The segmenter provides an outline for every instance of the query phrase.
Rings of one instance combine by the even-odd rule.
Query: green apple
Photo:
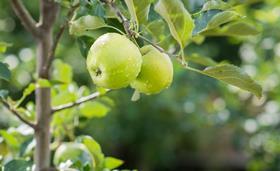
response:
[[[136,79],[131,83],[131,87],[135,89],[137,91],[141,93],[147,94],[147,95],[159,93],[160,92],[164,89],[168,88],[172,82],[173,78],[173,66],[171,61],[168,55],[162,53],[154,47],[150,45],[149,45],[142,47],[140,50],[142,54],[143,61],[141,69],[141,71]]]
[[[68,160],[70,160],[74,163],[78,162],[84,165],[88,164],[93,168],[95,167],[95,163],[94,159],[88,150],[87,147],[80,143],[76,143],[71,142],[67,143],[64,143],[59,146],[54,155],[54,164],[58,166],[60,163],[65,162]]]
[[[134,80],[135,80],[140,71],[142,62],[142,57],[140,52],[137,46],[125,36],[115,33],[106,33],[98,38],[91,47],[88,54],[87,59],[87,67],[93,81],[97,86],[106,88],[111,89],[117,89],[121,88],[126,87]]]

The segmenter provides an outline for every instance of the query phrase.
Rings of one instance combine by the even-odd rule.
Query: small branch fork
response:
[[[52,109],[52,113],[53,113],[63,110],[71,108],[79,105],[86,102],[90,101],[99,97],[103,95],[104,95],[104,93],[96,92],[92,94],[81,98],[74,102],[69,103],[65,104],[55,107]],[[108,92],[112,90],[110,90],[105,91]]]
[[[36,22],[31,16],[24,6],[20,0],[11,0],[12,7],[26,29],[36,38],[40,38],[40,27],[36,25],[45,25],[44,23],[36,24]],[[123,25],[126,32],[130,37],[139,37],[145,41],[153,46],[161,52],[171,56],[176,56],[173,54],[171,54],[165,51],[162,48],[138,33],[134,31],[130,28],[130,21],[123,15],[114,2],[114,0],[99,0],[108,5],[115,13]],[[49,70],[54,57],[57,46],[65,30],[69,23],[69,20],[73,17],[75,10],[80,6],[78,4],[71,7],[68,12],[66,21],[62,24],[54,39],[54,42],[50,51],[48,57],[44,70]],[[98,98],[104,94],[96,92],[88,96],[83,97],[74,102],[69,103],[54,107],[50,110],[52,114],[56,112],[71,108],[77,106],[81,104]],[[35,129],[36,128],[36,124],[30,122],[23,118],[15,109],[10,106],[8,102],[2,100],[3,105],[15,115],[18,119]],[[108,93],[111,90],[107,90]]]
[[[26,124],[35,129],[36,128],[36,124],[33,123],[29,121],[22,117],[20,113],[18,113],[18,111],[11,106],[10,105],[9,103],[2,99],[1,101],[4,106],[14,115],[21,121]]]
[[[57,106],[52,108],[51,112],[53,115],[53,113],[57,112],[74,107],[89,101],[96,99],[101,96],[105,94],[104,93],[96,92],[87,96],[82,97],[76,101],[74,102],[69,103]],[[3,100],[0,100],[2,103],[6,108],[7,109],[21,121],[26,124],[28,125],[34,129],[36,129],[37,125],[29,121],[22,117],[20,113],[14,108],[6,101],[2,99]],[[110,92],[112,90],[106,90],[106,92]]]
[[[129,37],[133,37],[135,36],[135,32],[132,31],[130,27],[130,22],[122,13],[119,9],[114,2],[114,0],[99,0],[102,2],[106,4],[114,11],[116,15],[119,19],[119,21],[123,24],[125,31],[128,35]]]
[[[164,53],[170,56],[173,56],[178,57],[178,55],[175,55],[167,52],[159,46],[153,42],[136,32],[131,29],[129,20],[123,15],[114,2],[114,0],[99,0],[102,2],[106,4],[114,11],[116,15],[119,19],[121,23],[122,23],[125,30],[129,37],[139,37],[154,47],[162,53]]]
[[[130,37],[139,37],[156,48],[158,50],[163,53],[165,53],[170,56],[177,56],[173,54],[171,54],[165,51],[159,46],[154,43],[143,36],[142,36],[136,32],[135,32],[130,28],[130,24],[129,20],[125,17],[117,7],[113,0],[99,0],[102,2],[110,6],[114,11],[120,20],[120,21],[123,25],[126,32]],[[98,93],[100,92],[96,92],[88,96],[83,97],[74,102],[69,103],[54,107],[52,110],[52,114],[56,112],[57,112],[74,107],[86,102],[93,100],[103,95],[104,94]],[[62,26],[61,30],[62,33],[64,29]],[[111,91],[112,90],[107,90],[107,92]],[[58,39],[56,40],[59,40],[59,36]],[[66,24],[65,27],[67,24],[66,22]],[[60,35],[59,33],[58,35]]]
[[[54,57],[58,44],[65,30],[69,23],[69,21],[73,16],[75,11],[79,6],[79,4],[73,6],[71,6],[67,14],[65,22],[61,25],[59,30],[54,39],[54,42],[51,50],[48,56],[47,62],[46,63],[45,68],[47,71],[50,67]]]
[[[44,23],[45,20],[42,17],[41,20],[38,24],[32,17],[23,4],[22,1],[18,0],[11,0],[11,5],[18,18],[19,18],[26,30],[27,30],[31,33],[34,38],[39,39],[40,39],[41,35],[41,29],[45,29],[48,25],[48,23]],[[45,67],[43,70],[48,71],[50,67],[55,54],[56,49],[59,42],[65,30],[69,23],[69,21],[73,16],[75,11],[79,6],[79,4],[76,4],[69,9],[65,22],[61,25],[59,30],[56,35],[54,39],[54,42],[50,51],[48,57]],[[104,95],[98,92],[96,92],[88,96],[83,97],[74,102],[55,107],[50,111],[53,113],[70,108],[74,107],[81,104],[97,98]],[[32,123],[21,116],[21,114],[6,101],[5,100],[1,100],[1,101],[5,107],[21,121],[26,124],[35,129],[37,127],[35,123]],[[129,22],[120,12],[114,4],[111,5],[118,11],[119,15],[119,17],[123,16],[121,19],[123,23],[127,23],[127,31],[129,28]],[[43,12],[48,12],[44,10],[43,10]],[[110,91],[109,89],[107,92]],[[49,16],[52,17],[54,16]]]
[[[40,33],[35,21],[27,10],[24,6],[21,0],[11,0],[11,5],[15,13],[20,20],[22,24],[25,28],[27,30],[36,38],[40,37]]]

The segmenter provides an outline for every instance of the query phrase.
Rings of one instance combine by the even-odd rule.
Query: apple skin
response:
[[[117,89],[127,87],[132,81],[136,79],[137,75],[140,73],[142,61],[142,57],[140,51],[136,45],[126,37],[122,35],[115,33],[106,33],[98,38],[91,47],[88,54],[87,61],[87,67],[93,81],[97,86],[106,88],[111,89]]]
[[[86,164],[88,162],[92,168],[95,167],[95,161],[94,159],[88,150],[83,144],[70,142],[68,143],[64,143],[59,146],[54,155],[54,164],[58,166],[60,163],[65,162],[68,160],[70,160],[75,163],[76,161],[80,161],[82,164]]]
[[[160,92],[164,89],[168,88],[172,82],[173,78],[173,66],[171,61],[168,55],[162,53],[154,47],[150,45],[146,45],[140,49],[142,56],[143,60],[142,64],[141,71],[136,79],[136,80],[131,83],[131,87],[141,93],[147,94],[147,95],[159,93]]]

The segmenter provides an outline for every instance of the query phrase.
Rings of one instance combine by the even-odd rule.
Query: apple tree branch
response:
[[[77,106],[84,103],[98,98],[98,97],[102,97],[100,96],[104,95],[104,93],[96,92],[87,96],[82,97],[76,101],[54,107],[53,106],[52,113],[53,113],[61,111],[67,109]],[[110,90],[106,90],[106,92],[112,91]]]
[[[20,113],[18,113],[18,111],[11,106],[10,105],[9,103],[2,99],[1,101],[2,103],[6,108],[7,109],[21,121],[26,124],[28,125],[34,129],[36,128],[36,125],[33,123],[32,123],[24,118],[22,117]]]
[[[23,25],[27,31],[28,30],[33,36],[33,37],[37,38],[41,35],[40,34],[38,27],[37,29],[36,22],[32,17],[28,11],[23,4],[21,0],[11,0],[11,5],[15,13],[20,20]]]

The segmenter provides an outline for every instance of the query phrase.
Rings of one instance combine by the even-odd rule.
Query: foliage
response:
[[[51,126],[52,138],[51,148],[53,152],[64,142],[76,142],[84,144],[95,160],[95,168],[79,163],[67,162],[54,166],[62,170],[73,167],[82,170],[113,170],[125,163],[125,167],[135,168],[139,165],[139,170],[176,170],[176,159],[175,151],[181,150],[185,151],[190,150],[204,154],[208,151],[217,157],[226,147],[216,152],[206,146],[221,138],[227,144],[236,143],[228,148],[235,152],[239,148],[246,149],[250,156],[246,163],[249,170],[278,170],[279,137],[276,132],[279,118],[277,106],[279,102],[277,86],[279,39],[273,31],[278,29],[279,15],[266,13],[277,9],[278,2],[267,1],[259,3],[248,1],[241,5],[239,1],[228,1],[214,0],[208,1],[178,0],[124,0],[115,2],[118,8],[129,21],[130,28],[136,37],[129,37],[141,47],[148,44],[158,45],[173,58],[176,76],[170,89],[157,96],[145,96],[136,103],[129,102],[132,91],[128,89],[110,94],[104,93],[102,97],[53,114]],[[105,3],[95,0],[66,1],[60,0],[63,15],[71,6],[79,4],[74,16],[69,22],[69,32],[58,46],[57,57],[53,63],[52,80],[38,79],[35,74],[34,49],[30,42],[22,32],[21,28],[14,28],[15,36],[7,32],[2,39],[14,44],[0,42],[0,57],[1,99],[5,101],[25,119],[33,123],[36,116],[35,112],[34,91],[38,88],[51,87],[52,103],[54,107],[74,102],[96,91],[103,91],[93,86],[86,70],[85,59],[90,46],[101,35],[108,32],[117,32],[123,34],[127,31],[118,20],[118,16]],[[0,160],[4,170],[32,168],[32,157],[35,145],[32,129],[11,118],[5,118],[0,133]],[[121,145],[126,146],[135,143],[135,146],[130,146],[130,150],[137,148],[133,159],[126,157],[127,161],[105,156],[105,154],[121,156],[122,152],[116,152]],[[223,157],[215,159],[208,156],[209,160],[205,164],[206,168],[215,168],[215,162],[219,163]],[[232,53],[226,50],[227,46],[240,48],[241,60],[236,52]],[[19,58],[8,54],[16,54],[20,47],[28,47],[20,51]],[[222,84],[200,74],[217,79],[230,85]],[[4,14],[6,18],[12,14],[8,9]],[[102,150],[97,140],[99,140],[106,150]],[[264,93],[261,87],[254,79],[264,86]],[[222,50],[223,55],[214,53]],[[257,98],[242,90],[253,93]],[[240,65],[240,67],[230,64],[228,62]],[[60,16],[59,23],[65,18]],[[1,113],[10,113],[3,109]],[[9,6],[4,1],[3,6]],[[275,117],[275,120],[265,119]],[[255,56],[268,56],[258,58]],[[13,37],[13,42],[8,38]],[[36,9],[31,3],[32,9]]]

